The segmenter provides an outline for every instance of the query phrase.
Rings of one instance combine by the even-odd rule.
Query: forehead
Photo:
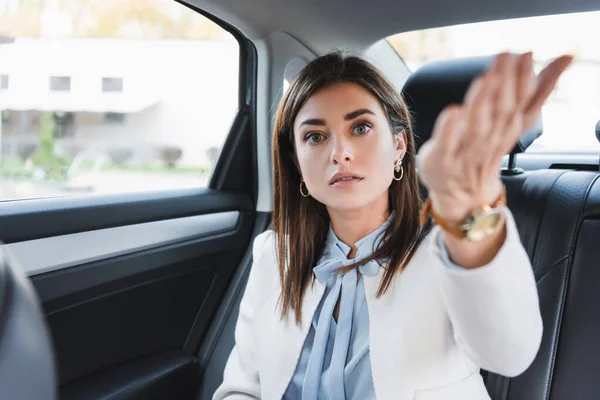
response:
[[[294,122],[294,126],[298,126],[304,119],[313,118],[323,119],[332,122],[337,119],[342,120],[345,114],[364,108],[369,109],[379,116],[383,116],[383,110],[377,97],[359,84],[351,83],[334,83],[314,93],[306,102],[299,111]]]

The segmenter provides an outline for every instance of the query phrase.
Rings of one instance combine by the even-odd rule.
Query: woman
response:
[[[504,207],[504,189],[498,174],[501,158],[510,151],[520,136],[531,127],[560,75],[573,60],[569,55],[558,58],[535,79],[531,54],[500,54],[487,72],[473,82],[462,105],[449,106],[438,118],[432,138],[419,153],[419,177],[430,193],[421,217],[432,217],[437,226],[430,230],[419,220],[421,207],[409,110],[395,88],[372,66],[361,59],[334,53],[315,59],[298,74],[278,108],[273,143],[274,165],[274,192],[273,229],[256,237],[253,249],[254,262],[241,304],[235,335],[236,343],[225,368],[224,379],[213,399],[263,398],[268,399],[489,399],[478,369],[515,377],[529,367],[540,346],[542,327],[537,291],[529,259],[522,246],[510,211]]]

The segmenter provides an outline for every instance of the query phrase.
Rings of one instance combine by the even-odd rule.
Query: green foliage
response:
[[[117,38],[174,39],[207,40],[229,38],[229,34],[211,20],[180,4],[173,4],[172,0],[105,0],[101,1],[87,0],[71,0],[60,2],[60,10],[70,14],[72,25],[72,37]],[[16,10],[0,14],[0,34],[11,37],[30,36],[36,37],[42,35],[41,16],[47,6],[48,0],[27,0],[19,2]]]
[[[48,112],[43,114],[40,123],[40,147],[32,154],[31,159],[34,165],[42,167],[46,173],[46,179],[55,180],[62,180],[66,179],[66,171],[70,162],[66,158],[58,156],[54,151],[55,143],[55,130],[56,126],[53,113]]]

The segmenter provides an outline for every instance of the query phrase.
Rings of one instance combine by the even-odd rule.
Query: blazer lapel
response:
[[[380,362],[378,362],[379,352],[377,345],[377,339],[375,336],[381,329],[378,324],[382,321],[377,316],[381,314],[386,305],[384,303],[389,302],[389,296],[383,296],[377,300],[376,294],[380,285],[385,270],[381,267],[376,276],[363,276],[365,292],[365,296],[369,313],[369,353],[372,371],[372,375],[376,398],[381,398],[378,390],[383,382],[380,383],[378,377],[382,375],[379,371]]]
[[[302,317],[301,322],[298,326],[295,321],[295,316],[293,312],[289,312],[283,320],[267,316],[262,321],[274,321],[272,325],[266,324],[261,328],[263,335],[259,340],[264,341],[260,348],[270,349],[269,353],[265,355],[261,382],[264,397],[268,399],[281,399],[284,394],[295,371],[304,342],[307,336],[316,310],[325,291],[325,285],[315,280],[307,290],[302,303]],[[279,297],[275,296],[275,303]],[[278,307],[276,312],[280,312]]]

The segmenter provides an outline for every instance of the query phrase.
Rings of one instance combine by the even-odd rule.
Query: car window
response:
[[[543,110],[544,134],[526,151],[531,152],[583,152],[600,150],[600,145],[595,135],[596,126],[600,118],[600,47],[597,39],[600,35],[600,12],[579,13],[477,23],[408,32],[390,36],[387,40],[412,70],[430,61],[453,58],[488,55],[504,51],[523,52],[533,50],[536,73],[540,71],[549,61],[565,52],[575,55],[574,62],[561,78]]]
[[[16,1],[0,2],[0,163],[0,200],[97,193],[110,193],[205,186],[238,106],[239,45],[232,35],[208,19],[172,0],[73,0],[68,2]]]

